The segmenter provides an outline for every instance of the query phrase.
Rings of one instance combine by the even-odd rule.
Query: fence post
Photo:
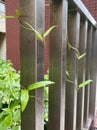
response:
[[[43,44],[39,41],[37,40],[34,33],[25,29],[21,27],[20,30],[20,50],[21,68],[21,85],[25,87],[29,86],[28,85],[37,81],[43,80],[44,72],[43,68],[44,64],[43,62],[44,58],[44,53],[43,48],[44,50]],[[37,97],[40,98],[41,101],[39,101],[35,98],[30,98],[28,105],[25,111],[22,113],[21,118],[21,124],[22,130],[28,130],[26,129],[33,130],[43,130],[44,126],[43,127],[44,122],[43,117],[43,89],[38,89],[34,91],[29,94]],[[44,0],[20,0],[20,2],[21,18],[22,22],[26,22],[25,21],[29,23],[37,30],[43,33],[44,27]]]
[[[84,89],[86,88],[82,87],[84,88],[80,88],[78,91],[77,98],[77,130],[82,130],[83,126],[83,121],[84,117],[83,119],[84,115],[84,91],[85,93]],[[85,54],[86,52],[87,38],[87,33],[88,23],[85,19],[85,21],[81,21],[80,32],[79,47],[80,54]],[[81,82],[85,81],[85,66],[86,56],[84,57],[78,61],[78,84],[83,83]]]
[[[68,49],[67,56],[67,65],[66,67],[69,72],[70,76],[69,74],[69,79],[75,83],[73,83],[67,82],[66,85],[66,112],[65,110],[66,116],[66,125],[65,129],[68,130],[76,130],[76,122],[77,100],[77,91],[76,86],[77,88],[78,72],[78,60],[76,56],[76,51],[72,49]],[[68,36],[69,42],[73,47],[78,48],[79,46],[79,40],[80,24],[80,16],[79,12],[77,12],[73,14],[69,14],[68,25]]]
[[[86,73],[85,80],[91,79],[90,78],[90,73],[91,59],[91,55],[92,49],[91,51],[92,43],[92,39],[93,27],[91,26],[88,27],[87,43],[86,60]],[[88,128],[91,122],[91,120],[89,118],[89,103],[90,89],[90,84],[88,84],[85,88],[85,95],[84,110],[84,127],[87,128]]]
[[[67,0],[63,0],[59,1],[51,0],[51,8],[50,17],[51,21],[50,26],[54,25],[58,25],[57,26],[50,35],[50,67],[49,65],[50,73],[50,80],[54,81],[55,83],[56,84],[51,87],[50,85],[49,92],[49,130],[64,130],[65,124],[65,77],[66,53],[66,48],[67,30],[67,10],[68,12],[67,5]]]
[[[93,29],[93,37],[92,50],[91,63],[92,63],[91,66],[91,75],[90,76],[93,81],[91,84],[90,89],[90,103],[89,110],[90,116],[89,114],[90,118],[92,118],[93,119],[95,115],[96,105],[96,94],[97,88],[96,90],[97,84],[97,29]]]

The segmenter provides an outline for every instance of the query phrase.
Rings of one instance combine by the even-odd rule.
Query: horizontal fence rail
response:
[[[72,5],[74,9],[75,8],[79,10],[81,15],[83,15],[83,18],[84,16],[86,20],[86,18],[90,21],[88,22],[92,22],[90,23],[95,27],[97,27],[96,21],[95,20],[85,6],[82,2],[81,0],[68,0],[71,7]]]
[[[97,27],[96,22],[84,5],[80,0],[50,0],[50,26],[57,25],[54,29],[50,34],[49,41],[50,39],[49,46],[49,80],[54,81],[55,84],[49,86],[49,96],[48,100],[49,108],[47,127],[48,125],[48,130],[89,130],[95,115],[96,101],[96,94],[97,80],[96,82],[97,74]],[[44,48],[40,40],[39,41],[33,33],[29,32],[23,28],[20,28],[20,34],[21,68],[21,85],[25,86],[36,81],[40,81],[43,80],[44,68]],[[43,110],[44,106],[43,101],[43,88],[35,90],[31,94],[37,97],[42,101],[41,104],[36,99],[30,99],[26,111],[22,115],[22,130],[28,129],[31,130],[43,130],[44,128],[43,119],[44,121],[43,114]],[[35,29],[39,31],[44,32],[44,0],[31,0],[27,1],[21,0],[20,5],[21,12],[23,16],[26,15],[28,16],[23,17],[23,20],[28,20]],[[81,83],[87,80],[92,80],[92,82],[81,88],[79,88]]]

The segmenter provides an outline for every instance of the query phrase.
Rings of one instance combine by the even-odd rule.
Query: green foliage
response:
[[[92,80],[88,80],[84,81],[76,86],[75,82],[67,78],[66,77],[66,81],[70,83],[74,84],[74,85],[77,90],[88,85],[91,81],[92,83]]]
[[[69,51],[71,49],[75,51],[76,52],[76,56],[78,60],[82,59],[86,54],[87,53],[81,54],[80,53],[78,49],[74,47],[68,42],[68,45],[67,43]]]
[[[87,54],[86,53],[80,54],[79,50],[71,45],[71,44],[67,38],[67,40],[68,44],[67,42],[68,48],[69,51],[71,49],[75,51],[76,55],[78,61],[82,59],[83,58],[85,58],[83,57]],[[93,81],[89,79],[89,80],[84,81],[78,85],[78,82],[76,86],[75,82],[67,78],[66,79],[66,81],[70,83],[74,84],[75,88],[78,89],[79,89],[86,86],[87,85],[91,82]],[[70,75],[68,70],[65,71],[66,76],[67,77],[71,76]]]
[[[21,15],[21,13],[19,9],[16,9],[16,14],[19,18]]]
[[[16,70],[12,67],[12,63],[10,61],[0,60],[0,100],[1,98],[0,103],[0,129],[5,130],[9,129],[9,130],[13,127],[21,128],[20,127],[20,112],[19,114],[20,110],[20,74],[16,72]],[[17,121],[16,116],[18,117],[18,119]],[[15,115],[16,112],[18,114],[16,115]],[[17,103],[15,102],[18,101]]]
[[[47,130],[48,128],[48,104],[49,100],[48,97],[49,93],[49,89],[50,88],[46,87],[44,89],[44,130]]]
[[[29,100],[29,94],[28,90],[22,89],[21,92],[21,107],[22,113],[24,111],[26,107]]]
[[[39,39],[39,40],[43,41],[43,37],[42,37],[42,34],[33,28],[31,24],[29,24],[28,22],[23,22],[25,25],[22,24],[24,28],[25,27],[25,29],[29,30],[35,33],[36,36],[38,40]],[[27,25],[27,26],[26,26]]]
[[[85,81],[80,84],[79,84],[78,88],[81,88],[87,85],[91,82],[93,81],[91,80],[87,80]]]
[[[13,19],[17,17],[13,16],[5,16],[0,14],[0,19],[4,18],[8,18]]]
[[[47,121],[48,121],[48,95],[49,89],[50,88],[46,87],[44,89],[44,103],[45,107],[44,114],[44,120]]]
[[[30,85],[29,85],[27,89],[29,90],[33,90],[47,85],[54,84],[54,82],[50,81],[41,81],[39,82],[34,83]]]
[[[78,57],[78,60],[82,59],[86,54],[86,53],[83,54]]]
[[[65,72],[66,76],[69,76],[69,71],[67,69]]]
[[[49,100],[48,102],[49,98],[48,100],[49,91],[49,87],[45,87],[44,90],[44,130],[47,130],[48,128],[48,104]],[[47,81],[49,80],[49,70],[46,72],[48,73],[44,75],[44,80]]]
[[[32,27],[32,25],[27,22],[23,21],[25,22],[20,22],[22,27],[26,29],[27,30],[29,30],[35,33],[37,39],[41,41],[42,41],[44,47],[46,47],[45,39],[49,34],[56,26],[52,26],[43,34]]]
[[[48,36],[49,34],[56,26],[51,26],[43,35],[44,38]]]
[[[30,85],[29,84],[27,88],[24,89],[23,87],[20,91],[20,74],[16,72],[16,70],[12,67],[12,63],[10,61],[0,60],[0,100],[0,129],[5,130],[20,130],[21,116],[20,118],[20,114],[22,109],[22,113],[26,108],[29,100],[30,94],[29,96],[29,91],[31,91],[41,87],[43,87],[50,84],[54,84],[54,82],[50,81],[42,81],[34,83]],[[47,90],[48,90],[46,86],[45,88],[45,102],[47,99],[47,94],[48,96]],[[46,113],[43,117],[47,118],[47,116],[45,116],[47,114],[47,110]],[[30,96],[36,98],[38,97]],[[46,110],[47,109],[48,111],[48,108],[44,109]],[[20,105],[21,103],[21,107],[20,109]]]
[[[27,87],[27,89],[22,89],[21,92],[21,105],[22,113],[24,111],[26,107],[29,100],[29,91],[37,89],[43,87],[47,85],[54,84],[54,82],[50,81],[39,81],[41,82],[37,82],[32,84]]]
[[[0,13],[0,18],[12,19],[16,18],[14,19],[18,18],[17,19],[21,16],[21,14],[20,10],[16,9],[15,14],[16,12],[16,16],[9,16],[1,15]]]
[[[21,27],[25,28],[27,30],[34,32],[38,41],[39,39],[43,44],[44,47],[46,47],[45,39],[49,34],[56,26],[52,26],[43,34],[35,29],[33,27],[30,23],[26,21],[22,21],[21,18],[22,17],[21,13],[19,9],[16,9],[15,14],[16,12],[16,16],[3,16],[2,14],[0,18],[14,18],[18,19],[19,23],[20,23]]]
[[[2,93],[0,90],[0,97],[4,98],[3,99],[0,103],[1,112],[0,117],[1,122],[0,123],[0,128],[7,130],[7,129],[18,130],[20,129],[20,105],[21,103],[21,108],[22,112],[26,109],[29,99],[29,91],[43,87],[50,84],[54,84],[54,82],[50,81],[43,81],[37,82],[28,86],[26,89],[22,88],[20,91],[20,76],[14,69],[11,65],[10,63],[7,69],[9,69],[11,67],[15,72],[17,78],[18,76],[17,83],[18,81],[18,86],[16,85],[15,87],[16,82],[14,80],[14,75],[12,75],[13,83],[13,84],[10,84],[10,78],[8,79],[7,80],[7,84],[5,80],[4,84],[5,83],[4,89],[2,86]],[[16,16],[1,16],[0,18],[14,18],[18,19],[19,22],[21,26],[27,30],[34,32],[37,39],[38,40],[40,40],[43,44],[44,48],[46,46],[45,39],[49,34],[56,26],[53,26],[51,27],[43,34],[35,29],[34,29],[32,25],[25,21],[21,21],[21,17],[22,17],[20,10],[17,9],[16,12]],[[45,96],[46,100],[45,101],[47,100],[48,90],[49,89],[45,88]],[[46,114],[44,114],[45,120],[46,118],[47,120],[47,116],[45,116],[47,113],[48,109],[48,107],[47,107]],[[3,108],[3,105],[5,104],[7,105],[4,110]],[[11,89],[9,89],[9,85],[8,87],[9,83],[11,86]],[[6,89],[5,90],[5,86],[8,86]],[[37,97],[31,96],[32,97],[36,98]],[[6,65],[5,68],[3,69],[6,69]],[[47,102],[46,107],[47,105],[48,103]],[[5,62],[7,63],[6,60]],[[16,117],[17,114],[17,119]],[[6,75],[6,72],[5,73]]]

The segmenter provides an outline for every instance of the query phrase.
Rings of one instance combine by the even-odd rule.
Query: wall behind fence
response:
[[[19,38],[19,25],[17,20],[13,19],[7,19],[6,22],[6,33],[7,49],[7,59],[10,59],[12,62],[15,68],[18,70],[20,69],[20,60],[19,56],[20,58],[19,45],[20,47]],[[11,0],[13,1],[6,0],[6,15],[13,15],[11,16],[15,15],[15,10],[18,9],[19,9],[19,0],[15,1],[17,0]],[[49,11],[50,5],[49,0],[45,0],[45,29],[46,31],[49,27],[50,21],[49,17],[51,16],[49,15],[50,9]],[[45,62],[44,64],[45,68],[45,73],[46,73],[48,68],[48,64],[49,60],[48,62],[49,50],[49,39],[47,36],[46,41],[47,45],[45,49],[45,60],[44,58]]]
[[[7,59],[10,59],[12,62],[15,68],[18,70],[20,69],[20,60],[19,45],[19,24],[17,20],[15,19],[6,19],[6,36],[7,52]],[[15,14],[15,10],[19,8],[19,0],[15,0],[9,1],[11,0],[6,0],[6,15],[11,16],[17,15]]]
[[[97,0],[82,0],[85,5],[88,9],[95,19],[97,22]]]

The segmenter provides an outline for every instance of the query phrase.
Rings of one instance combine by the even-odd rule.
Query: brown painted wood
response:
[[[35,34],[33,32],[26,30],[25,29],[21,27],[20,30],[20,45],[21,63],[21,85],[25,87],[29,86],[28,85],[37,81],[43,80],[44,71],[43,70],[43,62],[44,56],[43,51],[43,47],[42,43],[35,38]],[[35,98],[30,98],[28,105],[25,111],[22,113],[21,118],[21,129],[24,130],[28,129],[31,130],[43,130],[43,89],[39,89],[29,94],[40,98],[41,101],[39,101]],[[43,33],[44,27],[44,0],[28,0],[30,1],[24,0],[26,1],[22,0],[20,2],[20,8],[22,16],[21,18],[22,22],[25,21],[29,22],[35,29]]]
[[[67,0],[63,0],[59,1],[51,0],[51,10],[50,17],[51,19],[50,26],[55,25],[57,25],[57,27],[51,32],[50,37],[50,67],[49,65],[50,73],[50,80],[54,81],[55,83],[55,85],[49,87],[50,91],[49,89],[49,130],[64,130],[65,116],[65,77],[66,53],[66,48],[67,30]]]
[[[93,81],[91,84],[90,89],[90,99],[89,114],[90,118],[94,119],[97,102],[96,104],[97,100],[96,99],[96,95],[97,87],[96,89],[97,85],[97,30],[95,29],[93,29],[93,38],[92,49],[91,64],[91,75],[90,76]]]
[[[77,88],[78,72],[78,61],[76,55],[76,51],[72,49],[68,49],[67,56],[67,65],[66,67],[69,72],[70,76],[69,77],[70,80],[74,82],[74,83],[67,82],[66,85],[66,108],[65,112],[66,116],[65,122],[66,124],[64,125],[66,125],[65,129],[68,130],[76,130],[76,121],[77,105],[77,91],[76,86]],[[79,41],[80,25],[80,16],[79,12],[74,13],[76,14],[69,14],[68,23],[68,38],[70,43],[73,47],[78,48],[79,46]]]
[[[84,89],[86,88],[82,87],[84,88],[80,88],[78,91],[77,98],[77,124],[76,122],[77,126],[76,129],[78,130],[82,130],[83,126],[84,112]],[[80,29],[80,33],[79,48],[80,54],[82,54],[86,53],[87,38],[87,34],[88,22],[86,21],[82,21],[81,24]],[[79,84],[85,81],[85,65],[86,57],[84,57],[78,61],[78,84]]]
[[[86,59],[86,75],[85,80],[86,80],[90,79],[90,73],[91,59],[91,53],[92,49],[91,51],[92,43],[92,36],[93,28],[91,25],[88,29],[87,44]],[[90,84],[88,84],[85,88],[85,95],[84,110],[84,127],[86,128],[90,126],[88,126],[89,114],[89,103],[90,89]]]

